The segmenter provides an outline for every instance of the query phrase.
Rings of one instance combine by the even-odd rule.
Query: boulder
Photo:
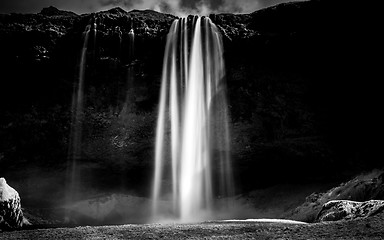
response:
[[[308,222],[315,222],[319,215],[327,204],[336,201],[343,201],[354,202],[352,201],[361,202],[368,201],[373,199],[384,200],[384,170],[374,170],[371,172],[365,173],[357,176],[348,182],[342,183],[338,186],[322,193],[313,193],[306,198],[304,203],[299,206],[286,216],[285,217],[290,219]]]
[[[384,210],[384,200],[371,200],[363,202],[352,201],[346,200],[334,200],[328,202],[323,205],[322,209],[319,213],[316,220],[318,222],[333,221],[346,220],[350,220],[358,218],[366,218],[373,215],[378,213]]]
[[[23,214],[21,208],[20,198],[18,192],[7,184],[5,178],[0,178],[0,230],[14,229],[22,227],[23,223]]]

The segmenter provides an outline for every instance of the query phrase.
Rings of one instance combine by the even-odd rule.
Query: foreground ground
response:
[[[89,226],[70,228],[64,228],[25,230],[0,233],[0,239],[105,239],[208,239],[309,239],[384,239],[384,212],[367,219],[362,220],[344,221],[323,223],[309,224],[306,225],[300,224],[268,223],[256,222],[210,222],[194,224],[154,224],[132,225],[106,226],[91,227]]]

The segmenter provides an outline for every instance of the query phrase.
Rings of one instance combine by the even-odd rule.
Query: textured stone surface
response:
[[[341,184],[325,192],[317,193],[313,193],[307,197],[304,203],[296,208],[292,213],[286,216],[286,217],[301,221],[310,222],[317,221],[318,217],[325,209],[331,208],[338,202],[333,200],[345,201],[345,206],[341,209],[346,209],[350,206],[357,206],[359,202],[365,202],[373,199],[384,200],[384,174],[383,170],[377,170],[354,177],[352,180],[351,180]],[[372,204],[364,205],[364,207],[369,206]],[[344,216],[343,213],[339,216]],[[336,220],[337,216],[334,217]]]
[[[23,223],[23,214],[21,209],[21,205],[20,198],[18,192],[7,184],[5,178],[0,178],[0,229],[13,229],[22,227]]]
[[[380,200],[372,200],[364,202],[360,202],[344,200],[334,200],[330,201],[323,205],[322,209],[319,213],[316,220],[319,222],[332,221],[346,220],[350,220],[358,218],[365,218],[371,216],[380,212],[384,210],[384,201]]]

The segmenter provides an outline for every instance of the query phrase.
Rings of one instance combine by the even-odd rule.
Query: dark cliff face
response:
[[[9,179],[17,171],[22,176],[32,176],[28,182],[32,187],[40,182],[32,178],[39,174],[59,184],[64,183],[69,140],[72,92],[78,78],[80,54],[83,43],[83,34],[88,24],[97,26],[96,38],[88,44],[85,84],[85,102],[82,155],[86,171],[83,185],[112,190],[127,188],[146,194],[151,180],[154,137],[158,97],[166,36],[172,21],[177,17],[148,10],[127,12],[118,8],[92,14],[78,15],[48,7],[39,14],[22,15],[18,14],[0,15],[1,83],[0,112],[1,116],[0,173]],[[362,61],[359,54],[360,44],[341,13],[345,8],[323,0],[282,4],[249,14],[217,14],[209,16],[222,32],[231,122],[232,153],[239,192],[281,182],[330,181],[341,179],[356,171],[380,165],[373,157],[375,146],[371,133],[376,126],[371,120],[370,87],[364,86],[360,73],[355,67]],[[132,27],[135,33],[134,54],[130,50],[129,31]],[[28,186],[20,186],[20,192],[29,193]],[[54,168],[59,174],[46,174]],[[356,51],[350,52],[352,45]]]

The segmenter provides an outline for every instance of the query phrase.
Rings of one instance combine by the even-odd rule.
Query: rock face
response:
[[[344,200],[333,200],[335,201],[330,201],[323,205],[322,209],[319,213],[316,220],[318,222],[333,221],[346,220],[350,220],[358,218],[365,218],[371,216],[380,212],[384,210],[384,201],[380,200],[372,200],[364,202],[360,202]]]
[[[23,223],[23,214],[21,208],[20,198],[18,192],[7,184],[5,178],[0,178],[0,229],[13,229],[22,227]]]

